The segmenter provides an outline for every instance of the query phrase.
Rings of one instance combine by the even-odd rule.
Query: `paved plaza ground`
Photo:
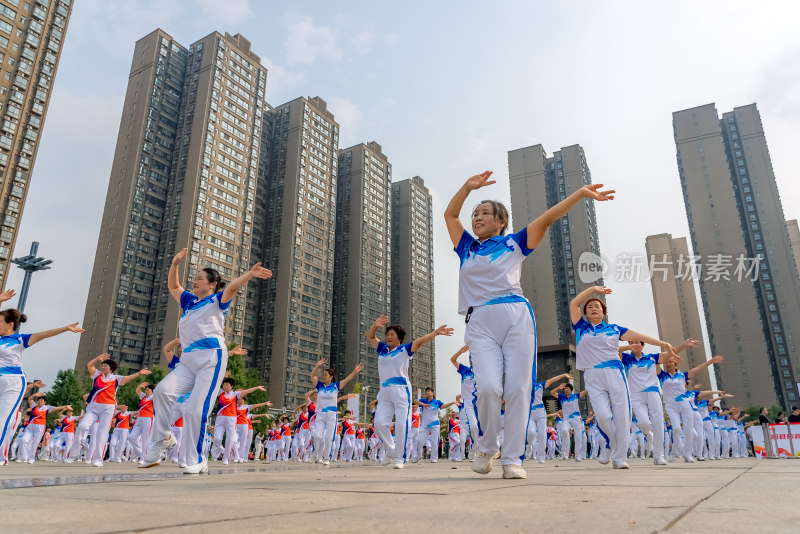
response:
[[[654,466],[651,461],[633,460],[629,471],[613,470],[596,462],[556,461],[543,465],[526,463],[528,480],[502,480],[499,465],[489,476],[474,475],[468,463],[426,462],[395,470],[370,463],[335,464],[326,468],[314,464],[281,463],[226,466],[211,462],[209,475],[183,476],[177,467],[166,465],[144,470],[129,464],[108,464],[102,468],[41,462],[30,466],[14,463],[0,469],[0,533],[117,533],[142,532],[213,533],[282,532],[419,533],[647,532],[758,533],[800,533],[800,459],[762,460],[750,458],[692,464],[674,463],[664,467]]]

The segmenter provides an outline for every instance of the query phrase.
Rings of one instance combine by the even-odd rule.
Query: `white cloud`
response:
[[[249,4],[249,0],[225,0],[224,2],[217,0],[197,0],[200,5],[200,13],[203,18],[212,21],[218,25],[226,26],[229,28],[216,28],[220,31],[228,31],[232,34],[240,33],[233,26],[243,23],[253,17],[254,13]]]
[[[267,68],[268,72],[267,79],[267,101],[274,105],[279,105],[295,97],[298,91],[298,87],[308,82],[308,73],[295,69],[289,69],[277,64],[270,58],[266,57],[262,57],[261,62],[263,66]]]
[[[286,51],[286,59],[289,64],[304,63],[310,64],[319,59],[332,62],[340,61],[342,54],[337,43],[336,31],[330,26],[316,26],[310,17],[293,14],[287,16],[288,21],[287,25],[288,37],[284,43]]]

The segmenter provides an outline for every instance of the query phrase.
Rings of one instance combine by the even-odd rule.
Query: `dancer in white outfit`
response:
[[[451,336],[454,330],[444,325],[429,333],[414,340],[410,344],[401,345],[406,335],[405,329],[398,325],[386,326],[389,319],[385,316],[380,316],[366,333],[367,340],[378,354],[378,369],[380,388],[377,397],[378,403],[373,424],[374,428],[386,451],[384,464],[393,463],[395,469],[401,469],[409,456],[408,443],[408,435],[411,424],[411,411],[412,407],[411,384],[408,375],[408,367],[414,353],[424,344],[433,341],[438,335]],[[379,340],[376,335],[377,329],[385,326],[385,342]],[[395,421],[395,437],[390,432],[393,417]]]
[[[673,357],[667,352],[643,354],[644,342],[637,341],[626,346],[619,347],[620,356],[624,366],[629,385],[632,409],[632,415],[637,421],[639,427],[645,435],[648,450],[653,453],[655,465],[667,465],[664,449],[664,426],[663,407],[658,376],[658,365]],[[688,339],[684,343],[675,348],[676,354],[688,347],[693,347],[699,344],[698,340]]]
[[[15,309],[11,308],[0,311],[0,426],[0,466],[6,465],[8,460],[8,450],[17,427],[20,421],[19,412],[24,393],[26,389],[26,379],[22,369],[22,355],[24,350],[40,341],[68,331],[78,333],[85,332],[75,323],[64,327],[31,334],[22,334],[18,333],[21,323],[27,322],[27,316]],[[10,289],[0,294],[0,303],[7,301],[15,296],[15,291]]]
[[[613,198],[612,191],[599,191],[600,185],[585,186],[548,210],[517,233],[505,236],[509,221],[507,208],[497,201],[482,201],[472,212],[472,227],[475,237],[465,231],[460,219],[463,204],[471,192],[495,183],[489,179],[492,173],[488,171],[468,179],[451,200],[445,212],[445,220],[451,240],[460,259],[458,312],[466,317],[465,343],[470,347],[477,388],[477,412],[478,438],[475,444],[476,454],[472,467],[473,471],[483,474],[489,473],[500,448],[500,419],[501,399],[507,402],[506,425],[501,461],[504,478],[527,478],[521,464],[524,459],[532,386],[536,376],[536,330],[531,304],[523,296],[520,284],[521,263],[541,241],[549,227],[583,199],[606,200]]]
[[[188,255],[188,249],[184,248],[173,258],[168,277],[168,289],[183,311],[179,324],[182,353],[180,364],[159,383],[154,392],[154,409],[155,415],[149,451],[145,458],[145,466],[157,465],[165,451],[175,446],[177,442],[170,431],[172,408],[179,396],[192,392],[185,404],[183,440],[180,463],[185,464],[184,474],[196,474],[207,472],[207,455],[204,451],[208,419],[217,392],[227,366],[228,353],[224,337],[224,320],[233,298],[252,278],[269,279],[273,274],[257,262],[249,271],[233,280],[226,286],[216,269],[206,268],[198,271],[192,283],[193,292],[185,291],[179,280],[180,265]]]
[[[584,423],[580,411],[579,404],[579,400],[585,397],[588,392],[585,390],[575,393],[572,384],[568,383],[560,385],[551,391],[551,395],[557,398],[561,402],[564,425],[567,429],[566,435],[567,439],[566,443],[562,443],[562,458],[568,459],[570,449],[569,436],[569,429],[573,430],[574,457],[576,462],[581,462],[585,457]],[[560,393],[563,389],[564,393]]]
[[[692,378],[700,371],[715,363],[721,363],[724,358],[718,354],[709,360],[686,372],[678,371],[676,361],[670,360],[664,363],[664,370],[658,374],[663,393],[666,412],[669,417],[673,427],[673,451],[678,450],[677,444],[681,435],[683,436],[683,447],[682,452],[685,462],[694,463],[694,450],[695,434],[693,410],[690,400],[694,395],[686,389],[687,380]],[[719,393],[710,391],[705,393]]]
[[[528,458],[535,458],[540,464],[545,462],[547,439],[547,416],[545,407],[543,403],[543,394],[545,389],[549,388],[555,383],[563,379],[572,380],[572,376],[567,373],[565,373],[541,382],[535,382],[533,385],[531,399],[531,413],[528,425]]]
[[[321,461],[325,465],[329,465],[336,433],[338,420],[337,415],[337,406],[339,390],[345,387],[365,367],[361,364],[357,364],[352,372],[345,379],[334,383],[335,373],[332,368],[327,368],[322,371],[321,380],[317,378],[318,371],[326,363],[326,359],[320,359],[310,374],[311,385],[317,390],[315,434],[314,438],[314,449],[317,455],[317,461]]]
[[[614,469],[628,469],[627,454],[631,421],[629,392],[623,364],[618,355],[619,340],[639,340],[666,348],[675,357],[673,346],[668,343],[615,324],[606,323],[603,319],[607,311],[605,302],[593,297],[594,294],[611,294],[611,289],[601,286],[593,286],[580,293],[570,303],[571,322],[576,333],[576,367],[584,372],[584,381],[600,431],[608,441],[608,447],[599,454],[599,463],[606,464],[612,459]]]

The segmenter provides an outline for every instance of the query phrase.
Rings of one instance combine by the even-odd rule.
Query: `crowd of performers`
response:
[[[131,461],[146,469],[171,460],[189,474],[207,473],[209,458],[225,464],[248,461],[252,455],[265,461],[346,462],[367,458],[398,469],[426,457],[437,463],[441,447],[454,462],[470,458],[474,473],[488,474],[499,457],[504,478],[526,478],[524,459],[592,459],[626,470],[628,457],[651,457],[658,466],[680,457],[690,462],[748,455],[741,413],[735,408],[720,410],[722,391],[704,390],[692,381],[699,371],[724,359],[720,355],[688,371],[678,371],[681,350],[698,343],[689,339],[679,346],[604,320],[608,309],[602,297],[612,291],[602,286],[590,287],[573,298],[569,312],[576,339],[576,368],[583,373],[584,391],[575,391],[572,376],[565,374],[539,381],[536,376],[536,328],[533,312],[520,287],[520,264],[538,245],[551,225],[569,224],[561,220],[579,201],[612,201],[614,193],[594,184],[579,189],[516,233],[506,235],[510,218],[503,203],[482,200],[471,213],[472,234],[461,225],[460,212],[470,192],[494,184],[489,171],[467,179],[444,211],[448,232],[460,261],[458,312],[466,318],[465,346],[450,359],[461,378],[461,394],[452,402],[442,403],[430,387],[413,395],[407,371],[416,351],[424,344],[454,332],[445,325],[407,343],[405,329],[380,316],[365,334],[376,354],[380,386],[369,423],[357,421],[349,411],[340,416],[342,391],[364,367],[360,364],[340,381],[321,358],[309,376],[311,388],[303,404],[271,424],[266,435],[253,437],[252,421],[268,415],[253,412],[271,403],[247,404],[247,395],[264,387],[240,390],[226,372],[228,353],[223,335],[226,312],[238,291],[254,278],[269,279],[273,273],[259,264],[227,284],[209,267],[195,273],[189,292],[181,286],[179,272],[189,250],[183,249],[174,257],[168,275],[168,289],[182,309],[178,338],[163,348],[171,370],[155,387],[145,382],[136,386],[139,402],[136,408],[117,404],[116,391],[138,376],[151,374],[146,368],[125,377],[115,374],[117,364],[105,353],[87,364],[92,381],[84,412],[76,416],[71,406],[51,406],[42,392],[30,396],[27,411],[21,406],[26,390],[42,383],[27,383],[21,366],[23,351],[41,340],[66,332],[84,332],[77,324],[32,334],[19,333],[26,316],[15,309],[0,310],[0,465],[6,465],[10,457],[29,464],[39,459],[92,463]],[[559,401],[561,409],[548,415],[543,399],[546,390]],[[46,418],[51,411],[59,414],[57,428],[46,432]],[[592,409],[584,420],[579,403],[586,396]],[[14,297],[11,289],[0,295],[0,303]],[[644,352],[647,346],[659,347],[658,352]],[[440,435],[445,434],[447,445],[440,447]]]

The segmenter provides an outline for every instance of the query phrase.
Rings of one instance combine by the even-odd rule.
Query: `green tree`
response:
[[[87,392],[81,384],[78,375],[74,369],[64,369],[58,371],[54,382],[51,388],[47,393],[47,400],[49,405],[56,406],[71,405],[73,409],[73,415],[77,416],[85,406],[83,395]],[[54,427],[57,418],[55,413],[51,412],[48,416],[47,421],[47,427]]]

